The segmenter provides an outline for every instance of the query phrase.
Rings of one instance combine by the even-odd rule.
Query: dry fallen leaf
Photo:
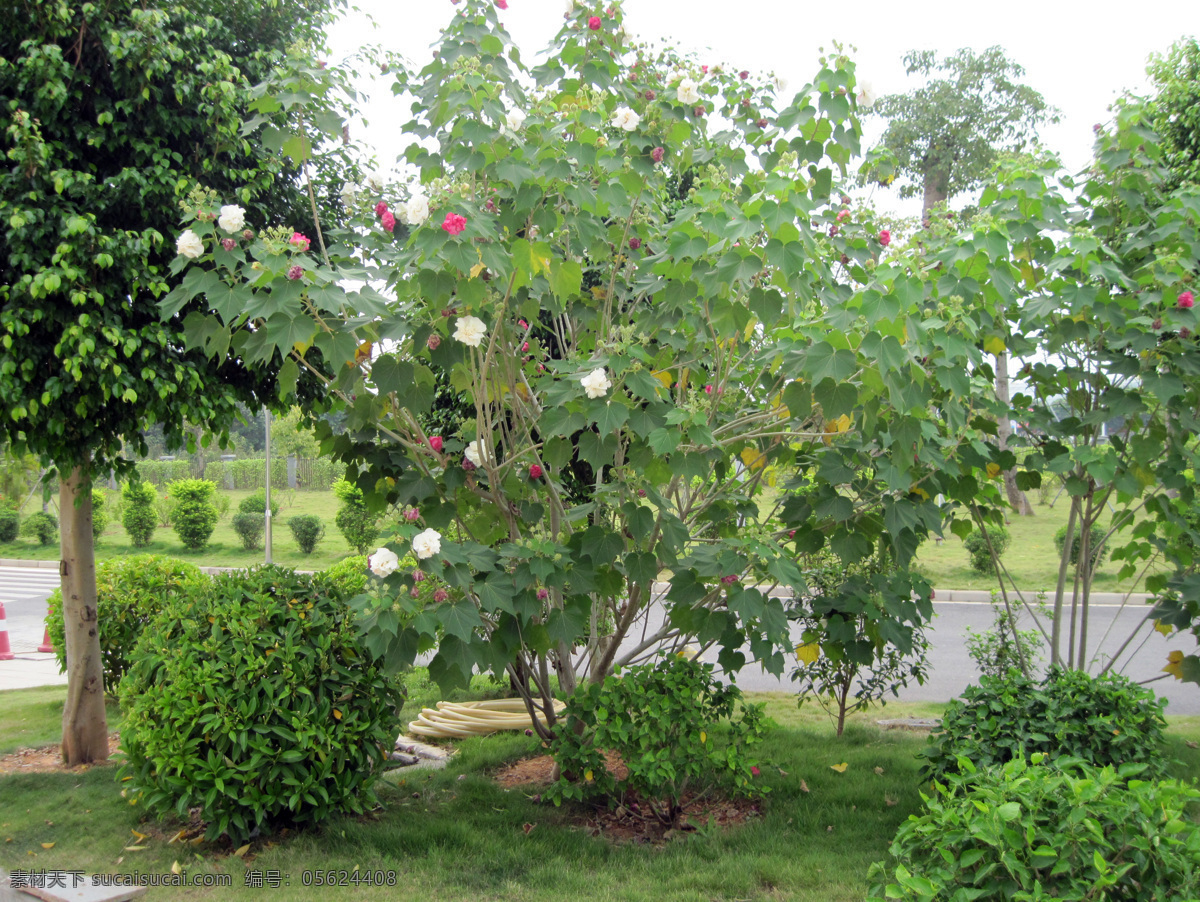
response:
[[[178,861],[179,860],[175,860],[171,866],[171,872],[176,875],[182,874],[182,869]]]
[[[845,773],[848,767],[848,762],[842,762],[844,763],[829,766],[829,767],[839,773]]]
[[[173,844],[184,839],[185,829],[180,829],[177,833],[168,840],[168,844]]]
[[[874,773],[878,775],[883,775],[885,771],[881,766],[876,766],[874,769]]]
[[[536,825],[531,823],[525,823],[523,826],[524,834],[528,835],[535,829]]]
[[[148,835],[139,832],[131,828],[131,832],[139,842],[146,839]]]
[[[810,790],[805,780],[801,779],[800,783],[800,787],[801,791],[809,794]]]
[[[1200,748],[1200,743],[1195,741],[1187,740],[1186,745],[1190,748],[1195,749]]]
[[[140,851],[145,850],[148,846],[140,845],[132,845],[124,847],[124,851]]]
[[[53,848],[55,844],[53,841],[48,843],[41,843],[41,847],[48,850]]]
[[[890,795],[885,795],[885,802],[888,807],[892,807],[898,804],[898,799]]]
[[[828,825],[827,828],[827,832],[833,832],[834,828],[833,825]]]
[[[250,850],[251,844],[248,843],[236,849],[233,856],[241,858]]]

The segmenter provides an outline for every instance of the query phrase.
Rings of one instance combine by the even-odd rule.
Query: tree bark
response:
[[[97,597],[90,483],[83,467],[76,467],[68,476],[61,478],[60,497],[61,537],[61,559],[60,563],[68,685],[63,714],[62,760],[65,764],[74,765],[106,760],[109,754],[103,679],[103,664],[98,630]]]
[[[1009,502],[1018,516],[1034,516],[1034,511],[1025,493],[1017,487],[1015,476],[1016,469],[1012,468],[1003,472],[1003,480]],[[995,381],[997,398],[1007,409],[1010,404],[1010,396],[1007,351],[995,355]],[[1007,450],[1012,431],[1010,418],[1006,414],[997,418],[998,444],[1001,451]]]
[[[931,209],[938,204],[946,201],[948,197],[941,174],[935,171],[927,171],[924,175],[922,217],[928,221]]]

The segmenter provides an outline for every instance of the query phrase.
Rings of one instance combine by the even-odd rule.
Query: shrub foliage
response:
[[[173,527],[185,547],[191,550],[200,550],[204,548],[216,525],[219,515],[213,500],[216,490],[215,484],[208,480],[198,479],[184,479],[172,482],[168,488],[168,496],[177,503],[171,516]]]
[[[324,526],[319,516],[301,514],[289,518],[288,525],[300,549],[303,554],[311,554],[323,536],[325,531]]]
[[[126,482],[122,488],[123,509],[122,514],[122,523],[134,547],[144,547],[149,546],[158,523],[155,507],[157,496],[154,486],[147,482]]]

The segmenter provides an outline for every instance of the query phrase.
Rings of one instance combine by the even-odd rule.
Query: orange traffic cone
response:
[[[41,653],[53,653],[55,649],[50,639],[47,625],[44,632],[44,636],[42,644],[36,649]]]
[[[0,601],[0,661],[13,660],[15,656],[12,653],[7,628],[3,603]]]

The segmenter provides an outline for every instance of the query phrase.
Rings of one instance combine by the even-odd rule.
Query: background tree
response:
[[[1155,90],[1149,105],[1150,123],[1161,138],[1165,163],[1171,174],[1167,185],[1174,188],[1183,183],[1200,184],[1200,46],[1195,37],[1179,39],[1165,54],[1152,56],[1147,69]]]
[[[922,195],[922,218],[928,221],[935,207],[957,194],[979,188],[1001,155],[1020,152],[1037,143],[1037,127],[1058,118],[1038,91],[1019,82],[1025,70],[996,45],[979,54],[967,48],[940,60],[933,51],[910,51],[904,58],[907,73],[926,76],[926,84],[909,92],[881,97],[872,112],[887,119],[888,125],[875,151],[886,150],[885,158],[901,178],[900,196]],[[1006,407],[1010,396],[1007,352],[1001,349],[995,353],[996,393]],[[1032,506],[1016,485],[1014,470],[1005,470],[1003,477],[1010,503],[1019,514],[1032,515]],[[1006,416],[997,420],[1001,447],[1007,447],[1012,425]]]
[[[0,430],[16,454],[32,451],[61,475],[63,591],[69,687],[64,714],[63,759],[74,764],[107,757],[107,743],[98,637],[89,485],[94,475],[130,469],[123,453],[144,454],[143,427],[160,423],[170,448],[187,442],[185,424],[227,423],[239,398],[255,408],[274,395],[274,376],[252,376],[234,360],[217,360],[186,350],[179,331],[183,316],[162,322],[156,303],[175,281],[167,266],[176,253],[172,238],[180,211],[180,187],[198,181],[229,190],[229,203],[253,207],[257,222],[291,222],[304,199],[275,156],[251,146],[241,135],[247,88],[267,75],[286,44],[320,35],[331,1],[140,3],[124,0],[102,4],[16,0],[0,13],[0,110],[7,167],[0,174],[0,254],[5,276],[0,289],[0,390],[8,409]],[[236,228],[225,232],[235,256],[246,239]]]

